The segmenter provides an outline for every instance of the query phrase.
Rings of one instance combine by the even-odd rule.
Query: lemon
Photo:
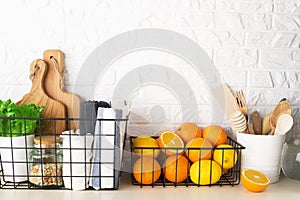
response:
[[[213,159],[221,166],[224,168],[222,169],[228,169],[232,168],[236,164],[238,156],[236,152],[233,147],[233,146],[226,144],[222,144],[218,146],[217,147],[214,151]]]
[[[152,156],[156,158],[158,155],[160,151],[159,148],[159,146],[156,140],[149,136],[139,136],[133,140],[133,145],[132,143],[133,151],[134,153],[140,156]]]
[[[219,164],[216,162],[212,160],[200,160],[198,161],[193,163],[190,169],[190,177],[193,183],[197,184],[198,185],[206,185],[213,184],[219,181],[221,177],[222,173],[222,170]],[[200,167],[200,171],[199,169]]]

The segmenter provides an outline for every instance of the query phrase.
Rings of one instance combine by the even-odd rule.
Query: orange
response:
[[[251,169],[243,169],[241,175],[241,182],[244,187],[248,190],[252,192],[261,192],[265,190],[268,186],[270,184],[270,180],[269,179],[266,175],[259,171]]]
[[[211,159],[212,155],[212,149],[213,147],[209,141],[203,138],[196,138],[194,139],[193,139],[187,143],[186,148],[191,148],[191,149],[187,149],[185,153],[191,162],[195,162],[201,159]],[[204,148],[205,149],[200,149],[200,148]],[[197,149],[192,149],[194,148],[196,148]]]
[[[159,145],[158,145],[157,141],[149,136],[138,136],[138,137],[134,139],[132,144],[133,148],[133,152],[138,155],[141,156],[153,156],[156,158],[158,155],[160,151],[159,149]]]
[[[186,180],[186,179],[188,175],[190,166],[189,162],[187,158],[183,156],[169,156],[166,160],[165,162],[164,175],[167,180],[178,183],[183,181]]]
[[[215,125],[209,125],[203,129],[203,137],[209,140],[214,147],[215,145],[215,147],[221,144],[223,144],[227,142],[227,135],[225,131],[219,126]]]
[[[202,132],[201,128],[196,125],[196,124],[188,122],[182,124],[176,129],[175,133],[186,143],[191,140],[198,137],[202,137]]]
[[[190,169],[190,177],[193,183],[197,184],[198,185],[207,185],[217,183],[220,179],[222,174],[222,170],[219,164],[212,160],[200,160],[194,163],[193,163]]]
[[[160,165],[155,158],[148,156],[150,157],[143,157],[138,159],[135,163],[133,167],[133,175],[137,182],[144,184],[151,184],[157,181],[159,178],[161,174],[161,169]]]
[[[163,153],[165,153],[168,155],[173,155],[182,153],[184,149],[184,143],[180,137],[174,133],[170,131],[166,131],[162,132],[157,140],[160,147],[164,149],[161,149]]]

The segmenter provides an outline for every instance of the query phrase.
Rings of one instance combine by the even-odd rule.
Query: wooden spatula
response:
[[[48,95],[52,98],[62,103],[66,106],[67,116],[69,118],[80,118],[80,105],[81,99],[79,95],[73,94],[65,91],[64,88],[64,53],[59,50],[45,50],[43,56],[43,58],[49,66],[47,75],[45,79],[45,90]],[[79,121],[72,120],[68,121],[70,126],[69,129],[75,130],[79,128]]]
[[[259,111],[254,111],[251,115],[251,120],[253,124],[254,133],[257,134],[262,134],[262,125],[261,118],[258,112]]]
[[[229,118],[231,118],[232,115],[238,111],[237,107],[236,106],[235,98],[234,98],[233,94],[229,88],[227,84],[223,84],[211,90],[212,94],[218,102],[220,105],[222,109]]]
[[[264,135],[266,135],[271,131],[272,127],[271,129],[270,119],[271,113],[267,114],[262,120],[262,134]]]
[[[32,81],[32,85],[31,89],[29,93],[23,96],[23,98],[16,104],[18,105],[31,104],[35,104],[41,106],[45,106],[45,107],[42,113],[42,118],[66,118],[66,111],[65,106],[61,103],[53,99],[46,94],[44,90],[44,81],[47,71],[47,64],[43,60],[37,59],[32,62],[30,66],[30,78]],[[66,130],[66,125],[65,121],[57,120],[58,121],[52,120],[42,120],[41,123],[42,129],[42,133],[46,133],[48,134],[55,133],[59,134]]]

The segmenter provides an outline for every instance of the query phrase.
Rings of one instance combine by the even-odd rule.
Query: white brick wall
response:
[[[28,78],[29,66],[33,59],[42,58],[43,51],[47,49],[61,49],[66,54],[66,88],[71,91],[74,87],[81,66],[88,55],[98,46],[111,37],[124,32],[141,28],[164,28],[183,34],[196,42],[205,50],[216,66],[225,81],[234,89],[244,89],[251,108],[267,113],[276,105],[281,98],[287,97],[293,105],[295,116],[299,116],[300,94],[300,0],[163,0],[121,0],[92,0],[87,2],[82,0],[77,1],[67,0],[38,1],[30,0],[25,1],[17,0],[0,2],[0,66],[1,70],[0,79],[0,100],[9,98],[16,100],[21,98],[25,91],[29,91],[31,83]],[[169,58],[162,55],[154,57],[145,54],[130,60],[120,64],[115,79],[109,79],[117,82],[120,78],[120,74],[126,73],[129,68],[122,65],[133,66],[150,63],[159,64],[163,63],[171,67],[187,79],[194,92],[198,97],[197,101],[201,108],[200,117],[200,123],[208,123],[210,119],[209,115],[205,115],[211,101],[210,96],[201,76],[197,76],[190,68],[173,58]],[[104,86],[104,93],[96,92],[98,98],[109,99],[110,89],[117,84],[113,81]],[[135,101],[144,102],[145,106],[154,104],[150,94],[139,92],[145,96],[135,96]],[[300,129],[299,119],[296,119],[295,133]],[[178,118],[176,111],[174,111],[174,120]],[[159,104],[165,104],[157,100]]]

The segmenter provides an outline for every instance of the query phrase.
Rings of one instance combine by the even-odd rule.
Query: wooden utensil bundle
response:
[[[276,106],[272,112],[266,115],[262,118],[260,116],[259,112],[257,111],[252,112],[248,121],[250,125],[247,130],[246,133],[262,135],[274,135],[277,124],[278,126],[279,117],[285,114],[291,115],[291,107],[289,103],[285,100],[284,101],[280,101],[280,103]],[[250,130],[251,126],[252,124],[253,130],[253,131]]]
[[[262,118],[257,110],[253,112],[248,116],[248,106],[244,94],[242,90],[238,91],[233,94],[226,83],[220,86],[212,89],[212,93],[230,120],[232,127],[238,132],[252,134],[273,135],[279,119],[283,114],[291,115],[291,107],[286,99],[282,99],[272,112],[268,114],[263,117]]]
[[[77,95],[72,94],[65,91],[63,86],[64,72],[63,74],[64,68],[63,62],[64,56],[63,52],[56,50],[48,50],[44,52],[44,60],[37,59],[32,62],[30,66],[30,78],[32,81],[32,86],[31,90],[28,94],[24,95],[22,99],[17,103],[18,105],[29,104],[34,104],[46,107],[45,108],[42,113],[42,118],[47,118],[47,120],[43,119],[41,122],[42,133],[53,134],[59,134],[68,129],[75,129],[79,128],[79,122],[75,124],[74,120],[70,120],[71,123],[67,123],[67,121],[63,118],[79,118],[79,114],[80,102],[81,98]],[[54,118],[51,120],[48,118]],[[59,121],[58,118],[62,118]]]

